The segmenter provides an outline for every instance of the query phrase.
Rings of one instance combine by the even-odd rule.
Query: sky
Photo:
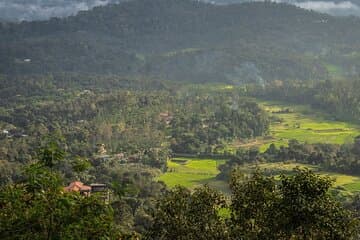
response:
[[[360,0],[338,0],[334,1],[330,0],[309,0],[311,1],[303,0],[269,0],[271,1],[292,4],[305,9],[312,10],[333,15],[338,16],[347,16],[351,15],[360,17]],[[203,0],[205,1],[220,4],[235,3],[239,2],[256,1],[265,1],[263,0]]]
[[[349,15],[360,16],[360,5],[357,4],[353,2],[347,1],[334,2],[330,1],[306,1],[302,2],[298,2],[294,4],[302,8],[309,9],[334,15],[346,16]]]
[[[63,17],[67,16],[74,15],[78,12],[91,9],[96,6],[105,5],[111,3],[117,3],[121,0],[0,0],[0,19],[13,21],[14,20],[18,21],[27,20],[41,20],[48,19],[52,17]]]
[[[88,10],[96,6],[105,5],[111,3],[118,3],[126,0],[0,0],[0,20],[15,21],[20,21],[25,20],[29,21],[34,20],[41,20],[48,19],[52,17],[64,17],[74,15],[79,11]],[[278,2],[285,2],[293,4],[300,7],[334,15],[338,15],[342,16],[351,15],[360,16],[360,0],[352,0],[350,1],[346,0],[328,1],[324,0],[316,1],[312,0],[308,1],[304,0],[272,0]],[[201,0],[204,1],[220,4],[249,1],[258,1],[256,0]]]

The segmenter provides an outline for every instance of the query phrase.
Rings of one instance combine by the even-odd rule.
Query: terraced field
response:
[[[259,138],[246,142],[235,141],[233,144],[229,145],[229,150],[241,147],[259,147],[263,152],[272,143],[278,146],[283,145],[287,145],[290,139],[297,139],[298,141],[312,143],[324,143],[341,144],[353,141],[354,137],[360,134],[360,130],[358,126],[348,123],[335,120],[325,114],[313,111],[309,106],[299,105],[290,105],[278,102],[258,101],[274,118],[271,124],[269,136]],[[170,187],[177,185],[193,188],[202,184],[206,184],[225,192],[229,191],[226,183],[215,179],[216,175],[220,172],[216,167],[227,160],[188,158],[174,158],[168,162],[168,171],[157,179],[165,182]],[[258,165],[259,167],[273,174],[277,175],[281,172],[291,174],[295,166],[307,167],[323,175],[327,175],[335,179],[334,187],[345,195],[351,194],[360,190],[360,177],[334,173],[324,172],[313,166],[293,163],[271,163]],[[253,171],[255,167],[248,165],[244,171]]]
[[[360,128],[356,125],[332,119],[332,117],[319,112],[316,112],[308,106],[302,105],[290,105],[278,102],[262,101],[258,101],[264,108],[267,111],[274,117],[270,127],[269,136],[255,139],[246,143],[234,143],[234,146],[238,147],[245,146],[252,146],[259,147],[263,152],[272,143],[278,146],[287,144],[290,139],[295,139],[301,142],[314,143],[322,143],[341,144],[353,141],[354,137],[360,135]]]
[[[229,189],[226,183],[215,178],[219,171],[216,167],[227,160],[206,159],[190,158],[175,158],[168,162],[168,172],[160,176],[158,180],[164,181],[169,188],[179,185],[190,188],[194,188],[200,185],[206,184],[225,193],[229,193]],[[334,180],[333,189],[335,189],[344,197],[352,195],[356,192],[360,192],[360,177],[331,172],[321,171],[317,166],[295,163],[262,163],[264,164],[253,165],[251,164],[242,166],[242,170],[245,174],[253,172],[257,168],[263,170],[266,174],[274,176],[278,178],[281,173],[286,174],[292,174],[295,167],[303,168],[307,168],[321,175],[330,177]]]

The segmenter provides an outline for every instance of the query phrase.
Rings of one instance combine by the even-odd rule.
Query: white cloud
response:
[[[356,4],[360,0],[356,0],[348,1],[350,0],[342,1],[332,1],[318,0],[320,1],[312,0],[308,1],[304,0],[267,0],[270,1],[280,3],[286,3],[298,6],[305,9],[312,10],[337,16],[347,16],[351,15],[360,16],[360,6]],[[235,3],[248,2],[253,2],[266,1],[264,0],[203,0],[201,1],[209,2],[222,5],[223,4]]]
[[[318,1],[307,1],[305,2],[301,2],[293,3],[297,6],[306,9],[327,13],[334,15],[360,15],[360,7],[357,5],[349,1],[340,2]]]
[[[88,10],[96,6],[106,5],[106,4],[119,2],[119,0],[0,0],[0,14],[1,18],[5,19],[14,20],[38,20],[47,19],[51,17],[63,17],[73,15],[80,11]]]

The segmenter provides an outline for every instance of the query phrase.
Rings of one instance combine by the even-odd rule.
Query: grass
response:
[[[345,188],[347,190],[351,192],[359,192],[360,190],[360,181],[354,181],[354,182],[343,185]]]
[[[339,66],[332,64],[325,64],[325,66],[330,75],[331,76],[336,77],[343,76],[344,74],[344,73],[343,69]]]
[[[354,137],[360,134],[360,130],[358,126],[348,123],[334,120],[330,116],[320,112],[316,112],[308,106],[300,105],[291,105],[278,102],[256,100],[270,115],[279,120],[271,123],[269,136],[253,139],[246,142],[234,141],[234,143],[228,146],[228,151],[234,150],[239,147],[259,147],[261,151],[265,151],[272,142],[277,146],[286,145],[290,139],[295,139],[301,142],[314,143],[322,143],[341,144],[353,141]],[[229,192],[228,186],[225,182],[214,179],[220,171],[216,168],[226,160],[187,158],[175,158],[168,161],[168,172],[160,176],[158,180],[164,181],[170,188],[179,185],[191,188],[204,184],[208,185],[224,192]],[[320,174],[329,176],[335,179],[334,188],[340,189],[345,193],[360,192],[360,177],[320,171],[318,167],[308,165],[293,163],[267,163],[258,165],[270,173],[279,175],[282,172],[291,173],[295,167],[306,167]],[[255,165],[251,166],[247,166],[247,171],[254,171]],[[278,113],[285,109],[289,109],[288,113]]]
[[[174,158],[174,160],[169,160],[168,165],[168,171],[157,179],[164,182],[168,187],[172,188],[177,185],[183,186],[192,189],[203,184],[207,184],[211,187],[219,190],[225,193],[230,193],[229,188],[226,182],[215,179],[216,175],[220,172],[216,167],[227,160],[206,159],[188,158]],[[339,190],[343,196],[349,196],[357,192],[360,192],[360,177],[331,172],[322,171],[319,167],[311,165],[291,162],[289,163],[282,163],[276,163],[248,164],[241,167],[242,171],[245,173],[251,173],[257,168],[264,171],[268,175],[272,175],[276,178],[279,178],[280,174],[291,174],[294,172],[294,168],[307,168],[323,176],[327,176],[334,179],[333,188]]]
[[[212,187],[226,191],[227,186],[224,182],[218,181],[215,178],[219,171],[217,166],[223,164],[226,160],[209,159],[189,158],[175,158],[168,161],[168,170],[165,174],[161,175],[158,179],[164,182],[169,188],[179,185],[191,188],[204,184],[207,184]]]
[[[360,131],[359,127],[353,124],[335,120],[330,116],[320,112],[317,112],[308,106],[302,105],[291,105],[278,102],[264,101],[256,101],[273,117],[279,120],[271,122],[270,129],[270,134],[271,138],[257,138],[257,146],[262,151],[266,150],[269,145],[273,143],[277,146],[286,145],[290,139],[295,139],[301,142],[314,143],[345,144],[344,143],[352,142],[355,136],[360,135]],[[285,109],[289,109],[290,113],[280,113],[278,112]]]

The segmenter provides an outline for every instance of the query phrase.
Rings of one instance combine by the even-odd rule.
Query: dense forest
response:
[[[246,139],[267,134],[269,120],[267,115],[257,104],[242,97],[234,91],[226,92],[216,90],[206,93],[196,89],[187,88],[177,91],[165,88],[154,90],[149,89],[145,90],[135,89],[122,89],[104,92],[94,90],[62,91],[48,87],[49,83],[41,80],[28,81],[25,90],[39,88],[38,95],[34,96],[19,95],[14,97],[15,101],[3,101],[1,106],[0,127],[2,131],[0,137],[1,146],[0,157],[3,161],[3,180],[12,178],[4,173],[17,173],[11,168],[16,167],[19,163],[24,164],[31,162],[37,155],[37,150],[44,142],[44,137],[51,136],[56,136],[67,151],[70,157],[81,156],[91,158],[96,163],[100,157],[109,160],[139,163],[165,170],[167,158],[173,153],[215,153],[218,146],[234,139]],[[104,149],[100,150],[98,145],[105,145]]]
[[[323,79],[334,74],[330,67],[335,66],[343,70],[343,75],[359,75],[358,54],[360,34],[358,26],[359,20],[353,17],[339,18],[304,10],[287,4],[263,3],[253,3],[219,6],[191,0],[137,0],[115,5],[97,7],[91,11],[81,12],[77,15],[63,19],[53,18],[47,21],[42,21],[0,24],[0,74],[24,74],[35,73],[39,74],[64,72],[108,74],[154,77],[171,80],[198,82],[220,81],[232,83],[247,82],[259,82],[280,79],[297,79],[306,80]]]
[[[293,103],[308,104],[314,108],[331,114],[334,118],[352,121],[358,123],[360,118],[360,109],[359,100],[360,96],[358,91],[359,87],[359,82],[358,77],[344,81],[329,80],[314,82],[284,81],[277,81],[272,84],[266,85],[266,87],[260,86],[248,86],[246,95],[255,96],[261,98],[267,99],[288,101]]]

